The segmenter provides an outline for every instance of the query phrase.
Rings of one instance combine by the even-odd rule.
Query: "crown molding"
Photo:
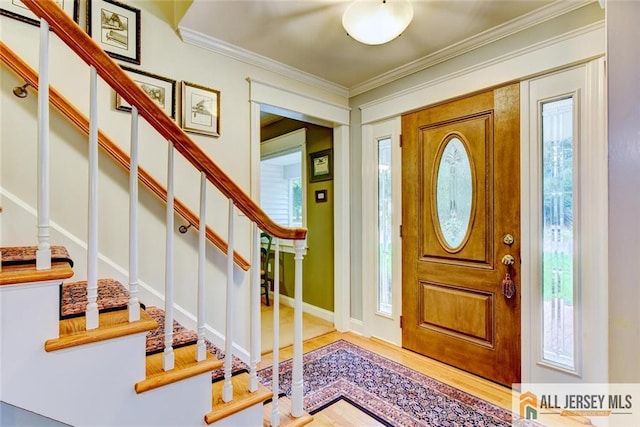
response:
[[[340,96],[350,98],[390,83],[394,81],[444,62],[489,44],[573,11],[599,0],[575,0],[571,1],[559,0],[558,1],[459,42],[373,78],[348,88],[255,53],[219,39],[206,35],[183,26],[178,26],[178,33],[184,42],[250,64]]]
[[[349,94],[348,88],[318,77],[295,68],[239,47],[224,41],[204,34],[182,26],[178,26],[178,32],[183,42],[212,51],[219,54],[247,63],[298,81],[343,97],[347,98]]]
[[[356,85],[349,88],[349,98],[353,97],[438,64],[449,60],[527,29],[535,26],[580,8],[597,0],[583,0],[567,1],[559,0],[550,5],[536,10],[449,46],[436,52]]]

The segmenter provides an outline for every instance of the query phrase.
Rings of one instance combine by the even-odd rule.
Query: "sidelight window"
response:
[[[574,149],[574,97],[569,97],[542,103],[541,113],[542,133],[542,195],[543,199],[542,226],[543,257],[542,261],[543,295],[542,301],[543,359],[552,364],[572,370],[576,368],[575,358],[576,336],[574,327],[576,294],[574,252],[576,246],[574,208],[576,200]]]
[[[378,278],[377,301],[377,312],[391,316],[392,314],[392,236],[393,201],[392,192],[391,147],[391,138],[386,138],[378,140]]]

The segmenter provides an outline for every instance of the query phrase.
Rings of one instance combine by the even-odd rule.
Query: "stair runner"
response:
[[[60,287],[60,319],[84,316],[87,304],[87,281],[82,281],[63,283]],[[129,298],[129,292],[121,283],[113,279],[98,279],[98,294],[97,303],[99,312],[103,312],[127,309]],[[159,327],[147,333],[146,342],[146,354],[151,355],[164,351],[164,325],[164,311],[157,307],[146,307],[141,304],[142,308],[158,323]],[[174,319],[173,324],[173,348],[196,344],[198,337],[196,332],[189,330]],[[224,352],[208,340],[205,340],[207,351],[219,359],[224,359]],[[233,375],[248,371],[247,365],[234,356],[232,366]],[[212,372],[212,380],[216,381],[224,377],[224,370],[220,368]]]

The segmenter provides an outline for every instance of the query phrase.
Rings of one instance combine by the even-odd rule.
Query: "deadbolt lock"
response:
[[[513,235],[509,234],[505,234],[503,237],[503,243],[506,245],[511,246],[514,242],[515,241]]]

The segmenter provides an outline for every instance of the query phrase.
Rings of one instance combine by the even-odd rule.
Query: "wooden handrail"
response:
[[[0,40],[0,59],[12,70],[38,91],[38,74],[16,54]],[[50,86],[50,102],[56,108],[85,134],[89,133],[89,120],[69,101],[57,91],[54,87]],[[103,131],[98,130],[98,140],[100,147],[126,171],[130,171],[130,157],[107,136]],[[139,180],[166,204],[167,198],[167,190],[143,168],[139,167]],[[197,229],[199,228],[199,220],[196,214],[192,211],[179,199],[174,199],[175,211],[189,223]],[[224,253],[228,254],[228,245],[211,227],[207,226],[206,231],[207,239]],[[250,265],[239,253],[234,251],[234,262],[245,271],[249,271]]]
[[[87,33],[83,30],[52,0],[23,0],[24,4],[37,16],[44,19],[49,23],[50,29],[86,63],[96,68],[97,72],[104,81],[130,104],[138,108],[139,114],[165,139],[173,142],[176,150],[199,171],[204,172],[207,178],[220,192],[233,201],[234,205],[261,229],[274,237],[296,240],[306,239],[307,228],[291,228],[278,225],[227,175],[222,171],[156,103],[142,91],[136,83],[100,47]]]

